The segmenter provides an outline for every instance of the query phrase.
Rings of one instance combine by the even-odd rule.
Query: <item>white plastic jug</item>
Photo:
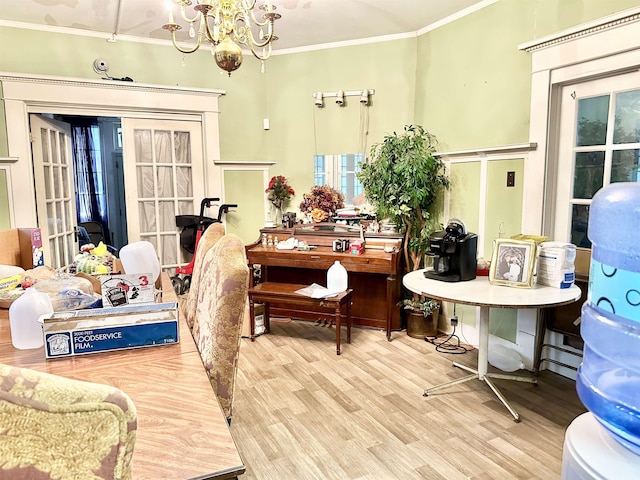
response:
[[[157,254],[153,245],[147,241],[138,241],[126,245],[121,248],[119,254],[122,265],[126,274],[149,273],[152,275],[152,282],[156,281],[160,273],[160,265]]]
[[[327,289],[333,292],[333,291],[340,292],[345,291],[348,287],[348,277],[347,270],[343,267],[339,261],[335,261],[333,265],[328,269],[327,274]]]
[[[499,344],[489,346],[488,360],[491,365],[505,372],[512,372],[524,368],[524,365],[520,354],[515,350]]]
[[[53,309],[51,301],[48,295],[32,287],[27,289],[24,293],[11,304],[9,311],[11,337],[13,346],[18,349],[32,349],[42,347],[44,343],[43,336],[42,325],[39,321],[39,317],[43,315],[52,313]]]

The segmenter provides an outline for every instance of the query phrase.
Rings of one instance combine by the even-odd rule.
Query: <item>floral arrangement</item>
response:
[[[319,186],[315,185],[309,194],[305,193],[299,208],[303,214],[309,214],[313,218],[314,222],[326,221],[330,217],[335,215],[337,209],[344,208],[344,195],[338,191],[326,185]]]
[[[267,198],[277,209],[281,209],[284,203],[293,195],[295,195],[295,191],[287,182],[286,176],[273,176],[269,182],[267,189],[264,192],[268,194]]]

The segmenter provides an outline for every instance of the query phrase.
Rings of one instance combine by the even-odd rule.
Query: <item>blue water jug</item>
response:
[[[600,190],[594,197],[590,208],[588,234],[592,247],[588,296],[582,308],[581,335],[584,341],[583,361],[579,369],[576,383],[578,395],[583,403],[614,438],[633,451],[640,454],[640,237],[637,230],[640,225],[640,183],[614,183]]]

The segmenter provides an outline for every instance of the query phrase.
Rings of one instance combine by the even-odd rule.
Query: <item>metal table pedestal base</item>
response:
[[[491,378],[495,378],[537,384],[537,379],[512,375],[493,373],[487,373],[481,377],[477,369],[476,370],[461,364],[453,362],[453,366],[458,367],[473,374],[455,380],[426,389],[425,390],[423,395],[427,397],[430,393],[475,379],[483,381],[488,385],[493,392],[512,415],[517,424],[520,420],[520,415],[514,410],[500,391],[490,379]]]

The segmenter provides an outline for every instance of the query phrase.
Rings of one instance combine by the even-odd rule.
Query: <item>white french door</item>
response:
[[[578,246],[588,248],[592,245],[587,236],[589,207],[596,192],[608,184],[618,182],[640,182],[640,76],[635,72],[628,74],[563,86],[561,92],[558,159],[556,185],[554,239],[573,243]]]
[[[152,243],[156,249],[163,269],[172,268],[186,263],[185,253],[180,246],[180,231],[176,225],[176,215],[193,215],[199,212],[200,202],[205,195],[202,130],[202,122],[122,118],[125,190],[126,194],[128,241],[146,240]]]
[[[36,189],[37,220],[41,230],[46,265],[56,269],[64,267],[71,263],[78,248],[75,235],[76,216],[71,137],[71,128],[69,124],[36,115],[30,115],[35,184],[42,187]]]

